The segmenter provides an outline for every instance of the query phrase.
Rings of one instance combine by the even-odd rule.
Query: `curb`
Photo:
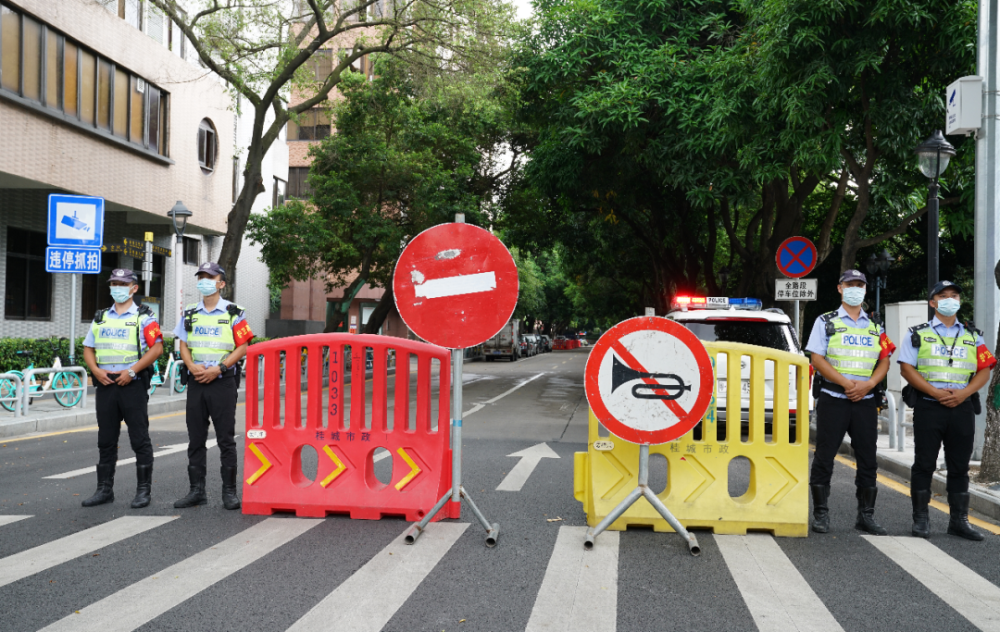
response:
[[[0,422],[0,440],[36,433],[53,432],[97,425],[96,411],[92,409],[81,411],[68,408],[66,412],[57,412],[34,418],[14,418]],[[148,405],[148,414],[151,417],[186,409],[186,395],[177,396],[172,394],[160,401],[154,396]],[[241,388],[238,392],[237,403],[246,402],[246,388]],[[351,384],[351,373],[344,375],[344,384]],[[395,375],[395,369],[390,369],[386,375]],[[327,381],[324,377],[323,386],[327,386]],[[366,375],[366,381],[371,375],[370,371]],[[88,392],[88,399],[95,396]],[[284,394],[284,385],[280,391]],[[261,390],[261,400],[263,397],[263,390]]]

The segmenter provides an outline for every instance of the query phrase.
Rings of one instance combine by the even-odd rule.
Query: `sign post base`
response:
[[[462,381],[464,354],[464,349],[453,349],[452,354],[453,386],[452,409],[451,441],[453,457],[453,477],[452,490],[445,494],[424,517],[407,531],[404,540],[408,544],[414,544],[431,520],[445,505],[448,501],[459,502],[466,501],[476,518],[486,531],[486,547],[491,548],[496,546],[498,540],[499,524],[489,522],[470,496],[462,486],[461,457],[462,453],[462,393],[463,385]]]
[[[700,547],[695,536],[684,528],[656,495],[648,486],[649,462],[649,444],[641,444],[639,458],[638,486],[597,525],[588,531],[584,544],[585,550],[592,550],[594,546],[596,537],[604,531],[641,497],[645,498],[670,525],[686,542],[692,555],[696,556],[700,555]]]

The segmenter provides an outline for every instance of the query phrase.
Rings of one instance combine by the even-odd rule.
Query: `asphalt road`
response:
[[[499,546],[487,550],[483,532],[466,507],[461,520],[434,523],[413,547],[399,543],[408,523],[398,519],[363,521],[334,516],[320,520],[281,515],[269,518],[224,511],[219,498],[218,448],[209,449],[209,505],[181,511],[171,504],[187,491],[185,452],[170,449],[186,442],[183,412],[151,420],[156,458],[152,506],[141,511],[128,508],[136,482],[131,464],[118,467],[115,503],[83,510],[78,503],[94,491],[92,473],[58,479],[44,478],[90,467],[96,461],[96,431],[84,430],[0,442],[0,630],[182,630],[187,631],[260,630],[514,631],[529,630],[619,631],[686,630],[1000,630],[1000,539],[973,544],[944,534],[948,516],[932,508],[933,537],[928,544],[909,539],[910,498],[890,487],[881,486],[877,515],[893,537],[870,541],[854,530],[853,469],[838,462],[833,485],[831,534],[795,539],[759,534],[721,537],[698,531],[702,554],[695,558],[677,535],[635,530],[601,535],[594,551],[583,553],[584,512],[573,496],[573,453],[587,449],[587,411],[582,378],[587,349],[543,355],[513,363],[465,364],[464,484],[488,518],[501,524]],[[559,458],[542,458],[518,491],[497,491],[520,459],[508,455],[544,442]],[[384,478],[395,459],[378,461],[375,474]],[[132,457],[123,431],[120,459]],[[314,478],[316,465],[303,461],[304,474]],[[237,440],[242,463],[243,438]]]

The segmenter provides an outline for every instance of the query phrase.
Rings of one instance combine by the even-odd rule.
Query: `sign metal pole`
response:
[[[76,327],[77,284],[77,274],[70,274],[71,295],[70,306],[70,333],[68,358],[70,366],[75,363],[75,349]]]
[[[448,501],[457,502],[466,501],[478,521],[487,532],[486,545],[490,549],[496,546],[499,529],[499,523],[490,523],[462,486],[462,434],[463,380],[464,348],[452,349],[452,387],[451,410],[451,442],[453,455],[452,464],[452,490],[443,496],[427,514],[407,531],[404,539],[407,544],[413,544],[422,533],[432,519],[445,505]],[[458,212],[455,223],[464,223],[464,214]]]

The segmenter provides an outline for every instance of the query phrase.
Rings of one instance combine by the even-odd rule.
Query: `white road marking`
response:
[[[1000,631],[1000,589],[926,540],[911,537],[861,536],[902,568],[978,628],[985,631]]]
[[[772,536],[767,534],[749,534],[745,536],[729,535],[717,535],[713,536],[745,602],[760,632],[787,632],[791,630],[815,632],[842,632],[842,628],[781,549]]]
[[[463,413],[463,419],[476,412],[482,409],[487,405],[492,404],[512,393],[529,383],[545,375],[546,373],[542,372],[518,384],[509,390],[491,399],[484,402],[478,403],[471,409]]]
[[[461,275],[428,280],[414,286],[415,296],[419,298],[439,298],[492,291],[496,289],[496,280],[494,271],[467,275]]]
[[[73,632],[130,632],[150,621],[320,524],[321,520],[297,518],[269,518],[224,541],[123,589],[44,628],[48,632],[60,631]]]
[[[511,470],[496,489],[498,491],[520,491],[525,483],[543,458],[561,458],[545,443],[543,442],[529,448],[507,455],[509,457],[520,457],[520,461]]]
[[[16,522],[22,520],[33,517],[32,515],[0,515],[0,526],[2,526]]]
[[[0,560],[0,587],[56,566],[175,520],[178,516],[152,517],[130,517],[122,517],[7,557]]]
[[[467,523],[442,523],[430,524],[416,545],[405,545],[403,533],[393,541],[289,628],[286,632],[326,632],[332,630],[348,630],[352,632],[379,632],[394,615],[468,527]]]
[[[66,479],[96,473],[96,466],[90,466],[83,468],[60,474],[43,477],[43,479]],[[161,450],[153,454],[154,459],[160,457],[186,451],[188,446],[187,443],[166,446]],[[118,467],[131,464],[136,462],[136,458],[132,457],[116,461]],[[218,444],[216,439],[211,439],[206,442],[206,449],[210,449]]]
[[[617,603],[619,532],[607,531],[600,535],[591,551],[585,551],[584,542],[588,527],[561,526],[558,531],[557,539],[531,613],[525,632],[575,632],[583,630],[590,632],[615,632],[617,623]]]

